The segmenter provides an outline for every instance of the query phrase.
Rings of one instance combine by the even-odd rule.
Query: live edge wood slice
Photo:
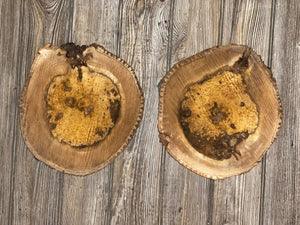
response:
[[[278,135],[282,118],[282,111],[281,104],[276,83],[269,68],[267,68],[259,56],[250,47],[237,45],[228,45],[211,48],[177,63],[167,74],[162,81],[160,88],[159,115],[159,129],[161,142],[165,145],[168,152],[180,163],[197,174],[214,179],[222,179],[247,172],[259,162]]]
[[[68,43],[60,47],[47,45],[39,50],[33,63],[20,100],[20,116],[22,133],[26,144],[35,157],[53,168],[66,173],[78,175],[84,175],[92,173],[104,167],[119,155],[129,143],[142,117],[143,112],[144,98],[133,69],[125,62],[95,43],[89,46],[79,46],[72,43]]]

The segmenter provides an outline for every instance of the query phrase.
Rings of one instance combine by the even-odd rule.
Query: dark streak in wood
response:
[[[116,44],[117,50],[116,48],[117,55],[120,55],[121,47],[122,30],[122,25],[123,9],[123,0],[120,0],[118,6],[118,22],[117,27],[118,25],[117,35],[116,42],[117,40]]]
[[[59,200],[58,198],[59,203],[58,205],[56,214],[60,216],[57,219],[57,224],[62,224],[62,215],[64,211],[63,210],[64,193],[63,191],[64,179],[64,174],[60,173],[59,176],[59,194],[58,192]]]
[[[221,45],[222,43],[223,32],[224,18],[224,1],[226,0],[221,0],[220,3],[221,1],[220,8],[220,14],[219,21],[218,36],[218,45]]]
[[[214,210],[213,212],[214,206],[214,201],[212,201],[214,197],[214,186],[215,182],[214,180],[210,180],[209,183],[209,187],[208,200],[207,205],[209,206],[207,210],[208,212],[207,220],[207,224],[213,224],[213,216]]]

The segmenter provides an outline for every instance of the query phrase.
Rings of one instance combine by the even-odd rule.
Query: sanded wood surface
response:
[[[131,224],[250,224],[300,224],[300,79],[300,1],[296,0],[246,0],[188,0],[112,0],[108,1],[96,0],[85,1],[49,0],[0,0],[0,7],[0,161],[0,224]],[[157,125],[158,121],[158,87],[161,79],[175,63],[205,49],[224,44],[246,44],[253,48],[271,69],[277,81],[283,108],[282,128],[277,139],[260,163],[248,173],[223,180],[214,181],[200,176],[182,166],[167,153],[159,141]],[[68,42],[74,42],[78,44],[90,44],[96,42],[128,62],[134,69],[145,96],[144,117],[130,144],[116,160],[100,171],[87,176],[74,176],[61,173],[36,160],[25,144],[21,135],[19,115],[19,100],[24,84],[37,50],[48,43],[59,45]]]

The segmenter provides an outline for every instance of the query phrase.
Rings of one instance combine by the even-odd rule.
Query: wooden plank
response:
[[[262,179],[261,174],[263,171],[263,163],[260,163],[249,172],[243,175],[233,177],[215,182],[213,200],[212,199],[213,209],[213,219],[212,224],[259,224],[260,209],[261,187]],[[221,27],[222,27],[222,33],[220,37],[220,44],[229,44],[233,43],[238,44],[244,44],[250,46],[261,56],[265,63],[268,63],[269,55],[268,57],[270,43],[269,39],[272,25],[271,15],[272,11],[272,1],[252,1],[224,1],[222,16],[223,20]]]
[[[158,138],[157,123],[158,90],[157,85],[159,81],[165,73],[168,41],[168,27],[170,7],[170,1],[138,1],[128,0],[122,2],[122,9],[120,13],[122,17],[121,44],[120,56],[133,66],[144,93],[145,99],[145,103],[143,119],[129,147],[125,150],[123,154],[116,159],[114,166],[113,200],[112,209],[112,217],[111,224],[158,224],[159,214],[159,199],[160,181],[159,176],[160,172],[161,150],[162,148]]]
[[[1,1],[0,38],[1,38],[0,45],[0,49],[1,53],[0,58],[0,66],[2,77],[0,84],[0,161],[0,224],[11,224],[10,219],[13,213],[13,203],[15,180],[13,176],[15,172],[15,166],[14,162],[16,155],[16,151],[14,150],[18,137],[14,138],[14,134],[18,128],[17,121],[14,120],[17,118],[17,109],[15,103],[18,97],[19,89],[17,90],[18,83],[20,82],[20,77],[17,77],[17,69],[14,63],[17,62],[18,56],[18,41],[19,31],[17,28],[20,18],[20,12],[17,7],[20,7],[20,1],[4,1],[6,2]]]
[[[19,185],[20,189],[17,193],[22,201],[20,201],[20,208],[26,208],[29,200],[30,204],[30,217],[25,214],[16,221],[16,224],[23,224],[29,217],[32,224],[61,224],[62,199],[62,188],[63,174],[50,168],[43,163],[35,160],[30,166],[30,170],[25,181],[23,171],[25,167],[20,165],[18,173],[19,179]],[[70,10],[72,5],[65,1],[44,2],[40,1],[34,3],[33,5],[26,1],[25,9],[27,22],[23,25],[25,29],[24,35],[26,38],[29,34],[28,41],[29,44],[28,49],[32,50],[31,55],[32,60],[26,61],[28,70],[29,70],[33,59],[38,49],[45,45],[46,43],[59,44],[64,43],[67,39],[69,35],[69,25],[63,21],[69,20],[71,16]],[[24,201],[24,185],[20,185],[26,183],[29,178],[30,182],[25,190],[28,189],[30,199]],[[31,152],[26,149],[23,156],[21,153],[18,161],[23,161],[25,156],[32,158]],[[21,41],[22,45],[24,40]]]
[[[3,224],[44,224],[48,221],[50,224],[59,223],[60,215],[60,186],[61,174],[51,169],[42,163],[36,161],[33,156],[26,148],[21,136],[19,125],[19,120],[18,103],[24,82],[36,52],[44,44],[51,41],[53,31],[55,28],[55,22],[62,10],[63,1],[56,1],[49,5],[45,2],[36,2],[32,3],[21,1],[3,2],[1,14],[4,17],[1,25],[1,39],[1,46],[2,56],[1,62],[5,62],[2,83],[4,91],[4,104],[0,113],[5,122],[0,123],[6,125],[0,129],[5,131],[1,137],[1,143],[4,143],[2,150],[1,159],[5,161],[2,164],[7,172],[3,173],[4,178],[10,192],[3,193],[3,196],[9,196],[3,199],[4,205],[0,206],[2,210],[8,211],[8,215],[3,214]],[[60,35],[65,36],[63,32]]]
[[[165,158],[162,165],[163,169],[163,184],[164,182],[162,197],[162,216],[163,216],[161,224],[211,224],[212,216],[211,218],[212,209],[211,205],[213,190],[213,181],[200,176],[192,172],[181,165],[176,161],[167,153],[165,153]],[[168,68],[177,62],[196,53],[213,46],[218,45],[220,9],[221,8],[220,1],[175,1],[172,28],[172,40],[171,51],[169,51],[170,62]]]
[[[110,210],[112,189],[113,181],[112,182],[113,167],[113,163],[102,170],[90,175],[82,177],[69,175],[65,174],[63,182],[63,202],[61,218],[61,224],[109,224],[111,214]],[[119,26],[118,13],[119,1],[100,1],[95,0],[87,2],[81,1],[75,1],[74,4],[73,18],[70,30],[71,31],[70,40],[76,44],[85,45],[96,43],[101,45],[109,51],[116,54],[118,49],[118,32]]]
[[[276,2],[274,13],[275,14],[274,35],[272,50],[272,62],[271,64],[273,73],[277,81],[282,102],[283,110],[283,118],[281,130],[278,138],[272,147],[272,150],[268,153],[266,162],[265,183],[262,224],[300,224],[300,144],[300,118],[299,120],[300,104],[299,98],[300,90],[300,82],[299,78],[300,64],[300,34],[299,30],[300,24],[300,2],[296,0],[292,1],[285,1],[281,0]]]

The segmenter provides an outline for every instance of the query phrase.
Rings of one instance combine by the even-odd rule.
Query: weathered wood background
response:
[[[300,0],[294,0],[227,0],[88,0],[0,0],[1,23],[0,34],[0,224],[42,225],[47,224],[130,224],[217,224],[258,224],[291,225],[300,224],[300,123],[299,119],[300,111]],[[280,135],[261,162],[247,174],[218,181],[209,180],[193,173],[177,163],[165,150],[159,142],[157,126],[158,83],[173,64],[186,57],[213,46],[231,43],[245,44],[254,48],[272,70],[280,91],[284,114]],[[130,145],[114,162],[100,171],[88,176],[82,177],[63,174],[36,160],[26,147],[20,133],[18,103],[22,88],[37,50],[47,43],[60,45],[66,42],[74,42],[80,44],[100,43],[108,50],[126,60],[135,70],[145,95],[145,109],[143,119]]]

